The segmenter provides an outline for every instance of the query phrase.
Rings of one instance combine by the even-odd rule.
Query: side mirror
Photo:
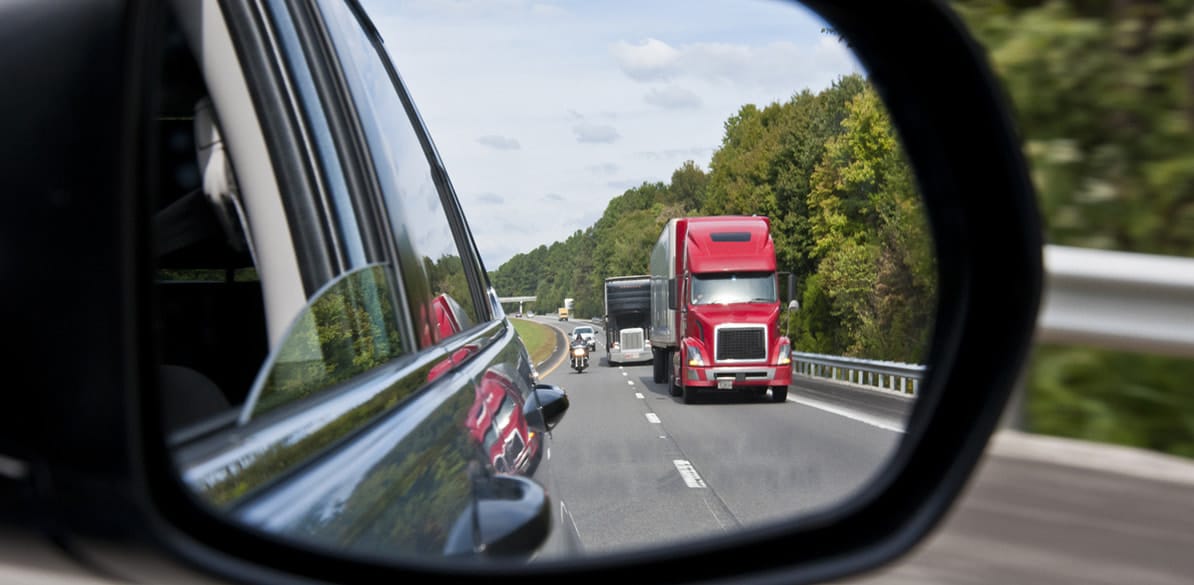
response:
[[[449,534],[444,551],[445,556],[469,556],[481,553],[493,556],[515,556],[533,553],[549,537],[552,521],[549,501],[543,487],[525,477],[509,475],[495,475],[477,479],[474,485],[474,500],[460,515]]]
[[[669,310],[675,310],[678,308],[676,288],[676,278],[670,278],[667,285],[668,287],[668,306]]]
[[[565,391],[558,386],[546,384],[537,384],[533,390],[547,430],[553,429],[563,417],[569,406],[569,400]]]

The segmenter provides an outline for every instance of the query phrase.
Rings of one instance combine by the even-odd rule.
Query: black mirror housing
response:
[[[547,430],[553,429],[561,420],[569,407],[569,400],[566,392],[558,386],[540,383],[535,386],[534,390]]]

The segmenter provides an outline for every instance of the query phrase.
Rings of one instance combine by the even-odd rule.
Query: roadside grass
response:
[[[528,320],[519,318],[509,318],[527,348],[533,362],[537,366],[549,357],[555,348],[556,339],[553,330],[548,326]]]

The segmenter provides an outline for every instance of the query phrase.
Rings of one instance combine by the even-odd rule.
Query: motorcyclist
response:
[[[572,347],[581,346],[585,346],[587,350],[587,343],[583,336],[580,332],[577,332],[572,342]]]

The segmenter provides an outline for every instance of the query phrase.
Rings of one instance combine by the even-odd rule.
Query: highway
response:
[[[579,374],[563,364],[547,363],[540,369],[544,381],[566,388],[571,404],[566,420],[553,433],[552,469],[586,554],[599,554],[688,539],[786,519],[840,503],[877,472],[900,442],[904,421],[914,401],[901,396],[843,386],[834,392],[828,383],[803,377],[790,391],[786,404],[746,395],[714,395],[689,405],[668,394],[666,385],[653,383],[650,363],[609,367],[600,344],[588,369]],[[584,321],[560,322],[549,317],[536,320],[567,332]]]
[[[610,368],[599,362],[605,354],[599,346],[593,366],[580,375],[563,365],[540,368],[546,381],[564,386],[573,402],[565,421],[554,433],[553,470],[586,555],[674,542],[798,515],[845,499],[880,467],[897,444],[913,401],[878,391],[798,377],[791,388],[787,405],[727,397],[687,406],[651,380],[650,364]],[[1006,583],[1053,585],[1194,584],[1194,462],[1144,451],[1005,431],[997,433],[967,490],[932,536],[904,558],[873,573],[838,582],[842,585],[990,585]],[[536,320],[566,331],[583,321],[558,322],[552,317]]]

